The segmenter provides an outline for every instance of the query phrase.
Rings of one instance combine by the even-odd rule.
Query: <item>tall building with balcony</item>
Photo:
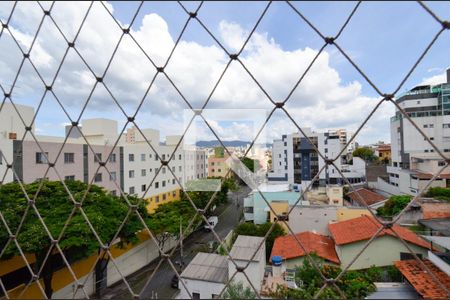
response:
[[[395,115],[390,119],[391,141],[391,154],[392,164],[387,169],[389,186],[384,185],[384,189],[394,193],[401,193],[415,195],[426,186],[428,182],[445,164],[444,160],[406,117],[397,109]],[[447,69],[447,82],[435,85],[425,85],[417,86],[395,99],[398,104],[414,122],[429,138],[445,156],[450,152],[450,69]],[[446,182],[450,179],[450,169],[446,168],[431,186],[438,186],[445,187],[450,185]]]
[[[345,180],[341,177],[341,171],[351,184],[361,183],[365,181],[365,164],[360,158],[353,158],[351,163],[350,161],[351,154],[355,146],[354,141],[350,145],[346,145],[352,135],[344,129],[334,130],[330,130],[326,132],[317,132],[313,131],[309,128],[303,128],[307,138],[301,133],[295,133],[287,135],[283,135],[281,140],[274,140],[272,150],[272,170],[268,175],[269,182],[275,182],[293,184],[299,184],[305,189],[314,179],[322,168],[325,168],[318,176],[318,180],[313,181],[313,186],[324,186],[328,184],[345,184]],[[318,155],[317,149],[327,158],[332,159],[337,158],[334,162],[336,167],[330,165],[323,167],[326,163],[324,159]]]

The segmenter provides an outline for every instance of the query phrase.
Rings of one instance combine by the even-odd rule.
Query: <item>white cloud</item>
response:
[[[445,71],[444,73],[440,74],[425,78],[423,78],[421,83],[418,85],[435,85],[445,83],[447,79]]]
[[[330,66],[330,54],[324,51],[287,103],[286,107],[301,126],[308,126],[316,129],[339,128],[357,128],[377,100],[362,96],[361,85],[358,81],[344,83],[338,72]],[[240,58],[273,99],[280,102],[284,99],[317,53],[317,49],[307,48],[288,51],[284,49],[265,33],[256,31]],[[229,60],[218,44],[206,45],[181,39],[166,69],[167,74],[195,109],[202,107]],[[153,66],[129,37],[125,35],[104,79],[105,83],[128,115],[133,113],[156,72]],[[100,4],[95,2],[75,46],[98,77],[103,73],[122,32]],[[183,110],[187,105],[165,77],[159,74],[144,103],[137,119],[141,126],[161,128],[164,134],[182,133]],[[207,108],[264,108],[270,110],[273,106],[238,62],[233,62],[208,103]],[[55,92],[74,117],[80,110],[95,83],[95,78],[74,51],[70,50],[55,84]],[[143,16],[140,28],[132,30],[132,34],[156,65],[162,67],[173,47],[175,38],[171,36],[166,20],[154,13]],[[31,58],[48,83],[55,73],[67,45],[54,25],[48,23],[36,42]],[[73,39],[87,7],[87,3],[61,5],[56,2],[53,16],[69,39]],[[15,36],[28,45],[34,32],[30,22],[36,24],[42,11],[20,4],[17,8],[20,18],[11,28]],[[104,88],[98,87],[87,109],[91,116],[96,114],[100,117],[123,117]],[[238,51],[249,33],[238,24],[223,20],[218,24],[220,37],[230,49]],[[0,41],[0,49],[10,49],[8,56],[2,55],[0,78],[1,82],[11,82],[19,60],[17,45],[2,37]],[[277,114],[268,125],[268,137],[276,138],[295,129],[282,114]],[[219,132],[230,139],[248,139],[251,130],[241,123],[236,122],[225,127],[214,124]],[[28,87],[27,92],[40,90],[41,84],[33,72],[22,72],[18,84]],[[389,125],[388,116],[394,112],[386,108],[384,119],[379,118],[375,127],[383,129],[376,138],[389,138],[386,132]],[[2,19],[7,11],[0,10]]]

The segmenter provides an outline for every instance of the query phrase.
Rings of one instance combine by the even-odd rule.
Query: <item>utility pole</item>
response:
[[[182,226],[182,217],[180,217],[180,270],[182,270],[184,264],[183,261],[183,243]]]

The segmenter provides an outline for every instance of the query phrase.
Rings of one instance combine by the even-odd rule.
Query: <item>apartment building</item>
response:
[[[11,105],[5,105],[1,112],[0,124],[5,131],[0,132],[0,171],[2,175],[6,172],[7,164],[12,164],[15,175],[9,170],[3,182],[10,182],[17,179],[27,184],[43,178],[50,180],[77,180],[101,186],[115,195],[119,195],[121,190],[127,193],[148,199],[148,208],[151,213],[159,204],[180,199],[181,188],[179,182],[183,186],[187,181],[206,178],[206,157],[204,151],[185,146],[181,143],[175,151],[181,136],[167,136],[164,143],[160,142],[160,136],[159,131],[152,129],[144,129],[140,132],[134,127],[120,138],[118,134],[117,121],[106,119],[92,119],[82,120],[82,124],[77,128],[66,127],[66,137],[37,135],[38,144],[29,134],[24,140],[25,127]],[[31,122],[34,112],[33,108],[25,106],[17,106],[25,122]],[[170,162],[161,168],[160,172],[156,175],[162,161],[168,161],[172,155]]]
[[[355,141],[347,146],[347,142],[351,139],[351,134],[344,129],[334,130],[330,130],[327,132],[314,132],[309,128],[305,128],[304,131],[307,138],[301,133],[295,133],[287,135],[283,135],[281,140],[276,140],[273,142],[272,155],[272,170],[268,175],[268,181],[292,184],[299,184],[304,188],[309,185],[325,164],[324,159],[318,155],[316,148],[327,158],[335,158],[340,155],[334,162],[336,166],[325,166],[325,169],[319,175],[319,180],[313,183],[314,186],[323,186],[327,184],[346,184],[336,167],[343,173],[350,183],[355,184],[365,182],[365,163],[359,158],[352,158],[352,162],[350,162],[351,154],[355,147]]]
[[[430,144],[404,116],[397,108],[395,115],[390,119],[391,141],[391,155],[392,163],[387,169],[389,187],[379,178],[380,188],[393,193],[400,193],[416,195],[420,189],[424,188],[433,175],[439,171],[446,163]],[[450,153],[450,69],[447,69],[447,82],[442,84],[417,86],[400,96],[396,101],[400,106],[426,134],[439,150],[446,154]],[[444,187],[448,186],[447,182],[450,178],[450,169],[446,168],[431,185]]]
[[[228,173],[229,169],[229,167],[226,161],[229,157],[229,153],[225,151],[223,147],[215,147],[214,150],[214,155],[210,155],[208,158],[208,177],[226,177]]]

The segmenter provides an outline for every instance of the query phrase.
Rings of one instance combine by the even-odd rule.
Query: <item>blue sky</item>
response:
[[[354,61],[383,92],[390,93],[395,89],[441,26],[415,2],[363,2],[337,42]],[[296,90],[286,107],[301,126],[322,130],[342,127],[355,130],[379,98],[374,90],[333,45],[326,47],[320,59]],[[274,2],[260,23],[254,37],[241,55],[242,60],[255,77],[276,101],[283,100],[324,41],[284,2]],[[191,21],[166,71],[194,107],[201,107],[228,60],[215,42],[196,21]],[[187,19],[187,15],[177,2],[145,2],[132,28],[133,34],[156,61],[164,62]],[[151,64],[132,42],[124,40],[105,78],[105,82],[129,115],[134,110],[154,74]],[[197,16],[225,46],[231,53],[244,40],[268,2],[204,2]],[[188,107],[165,78],[158,77],[136,119],[140,126],[160,129],[163,134],[180,134],[183,130],[182,110]],[[77,42],[77,48],[97,73],[106,67],[106,57],[111,54],[120,32],[99,3],[95,3]],[[271,109],[270,103],[238,63],[233,63],[207,107],[215,109]],[[55,91],[71,116],[78,115],[95,81],[78,56],[71,52],[55,85]],[[355,6],[356,2],[294,2],[294,6],[300,11],[326,36],[334,36]],[[446,67],[450,67],[450,31],[446,30],[399,91],[404,91],[428,79],[441,79]],[[44,23],[44,27],[37,41],[32,58],[45,78],[52,78],[66,45],[59,34],[51,24]],[[25,49],[38,23],[41,13],[36,5],[20,3],[10,24],[18,40]],[[69,122],[53,97],[47,96],[36,119],[36,128],[39,134],[63,135],[63,124]],[[35,73],[30,66],[25,65],[18,82],[18,87],[12,98],[17,103],[32,105],[36,108],[43,90]],[[392,105],[384,104],[366,126],[358,139],[362,144],[382,140],[389,141],[389,116],[394,113]],[[120,128],[124,123],[124,117],[101,85],[95,92],[82,118],[105,117],[118,119]],[[56,3],[52,14],[68,36],[73,36],[88,4]],[[5,54],[0,62],[4,65],[0,75],[2,86],[8,87],[20,62],[20,55],[8,35],[0,38],[0,51]],[[267,126],[267,138],[274,138],[296,130],[281,112],[277,112]],[[124,25],[129,23],[140,2],[110,2],[115,17]],[[450,5],[446,2],[426,2],[428,6],[442,19],[450,19]],[[235,122],[217,119],[217,124],[236,138]],[[11,5],[3,2],[0,7],[0,17],[4,22]],[[195,10],[200,2],[182,2],[189,11]],[[241,139],[249,140],[253,137],[242,135]],[[205,139],[212,139],[211,135],[205,134]],[[251,129],[236,132],[255,132]],[[249,120],[243,120],[241,126]]]

